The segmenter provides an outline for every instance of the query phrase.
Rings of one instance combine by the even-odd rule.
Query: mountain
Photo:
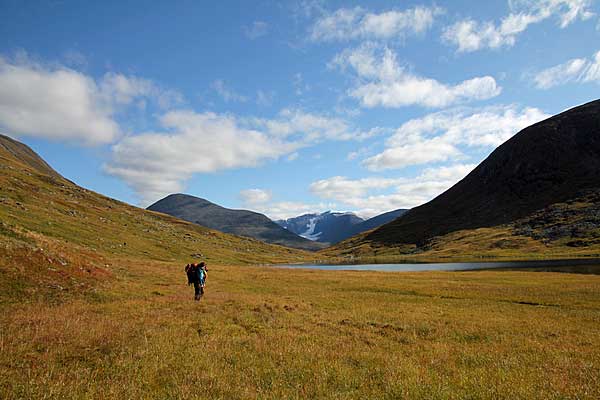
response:
[[[351,242],[353,247],[368,243],[372,246],[395,246],[407,244],[423,247],[434,238],[454,232],[494,227],[515,222],[551,206],[585,195],[587,191],[600,188],[600,99],[564,112],[522,130],[498,148],[466,177],[430,202],[412,209],[401,217]]]
[[[377,228],[394,220],[409,211],[408,209],[399,209],[391,211],[373,217],[355,225],[351,236],[355,235]]]
[[[60,293],[93,292],[94,285],[119,274],[129,275],[129,266],[156,263],[161,263],[175,269],[165,273],[182,273],[181,267],[196,258],[220,265],[295,262],[315,259],[314,253],[267,244],[257,240],[222,233],[165,215],[147,211],[87,190],[63,178],[27,146],[0,134],[0,304],[20,297],[30,302],[32,294],[49,295]]]
[[[285,220],[276,221],[277,224],[286,229],[305,238],[318,242],[331,244],[336,243],[352,235],[354,226],[364,221],[363,219],[352,213],[340,213],[328,211],[320,214],[307,214]]]
[[[335,244],[352,236],[377,227],[391,221],[407,210],[395,210],[390,212],[365,220],[352,213],[343,213],[327,212],[319,214],[307,214],[285,220],[276,221],[277,224],[294,233],[308,239],[323,243]]]
[[[8,163],[9,160],[21,163],[41,173],[63,181],[65,179],[51,167],[28,146],[9,137],[0,134],[0,154],[4,160]]]
[[[200,225],[223,232],[257,239],[268,243],[277,244],[289,247],[307,250],[314,250],[323,249],[323,245],[311,241],[281,227],[262,214],[246,210],[235,210],[222,207],[204,199],[184,194],[172,194],[158,201],[147,208],[149,210],[166,214]]]

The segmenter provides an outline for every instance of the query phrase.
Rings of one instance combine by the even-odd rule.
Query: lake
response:
[[[461,271],[484,270],[517,270],[547,272],[560,272],[594,274],[600,274],[600,259],[576,259],[574,260],[548,260],[526,261],[486,262],[442,263],[408,263],[386,264],[291,264],[273,265],[270,267],[304,269],[333,270],[358,271],[414,272],[417,271]]]

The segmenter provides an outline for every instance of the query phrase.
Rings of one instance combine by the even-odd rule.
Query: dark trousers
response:
[[[200,300],[200,299],[204,293],[204,289],[200,284],[199,282],[194,282],[193,285],[194,285],[195,293],[195,300]]]

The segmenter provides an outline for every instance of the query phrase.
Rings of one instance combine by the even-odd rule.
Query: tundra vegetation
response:
[[[88,191],[0,147],[0,399],[224,398],[280,398],[549,399],[600,399],[600,276],[506,271],[391,273],[276,269],[257,264],[311,261],[325,256],[220,233],[160,214],[141,210]],[[201,258],[209,263],[207,292],[202,302],[193,302],[193,291],[185,285],[184,264]],[[531,220],[518,226],[528,240],[541,242],[547,234]],[[563,212],[556,218],[572,218]]]

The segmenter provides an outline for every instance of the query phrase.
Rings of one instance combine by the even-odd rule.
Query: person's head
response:
[[[205,264],[206,266],[205,262],[201,262],[199,265],[200,268],[205,269]]]

